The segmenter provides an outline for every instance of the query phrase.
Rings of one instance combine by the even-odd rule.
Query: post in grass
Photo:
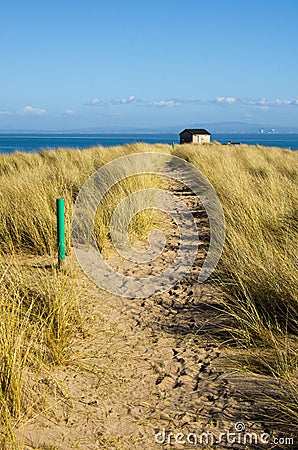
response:
[[[58,257],[58,267],[60,268],[64,261],[66,256],[65,235],[65,230],[64,209],[64,198],[57,198],[56,202],[57,220],[57,235]]]

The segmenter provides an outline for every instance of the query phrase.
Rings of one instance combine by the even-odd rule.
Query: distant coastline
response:
[[[35,152],[43,149],[47,150],[62,147],[75,148],[82,149],[97,146],[109,147],[140,142],[151,144],[161,143],[170,145],[179,143],[179,137],[177,133],[92,133],[64,133],[60,132],[36,133],[31,132],[23,133],[2,133],[0,135],[0,153],[12,153],[18,150],[26,152]],[[285,148],[293,150],[298,150],[298,133],[251,133],[222,132],[218,133],[212,133],[211,140],[216,141],[223,144],[229,141],[235,142],[239,142],[243,144]]]

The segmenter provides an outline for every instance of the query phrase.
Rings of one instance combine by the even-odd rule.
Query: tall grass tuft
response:
[[[297,367],[297,357],[293,356],[297,350],[296,343],[298,339],[290,337],[297,336],[298,301],[297,265],[298,219],[298,152],[283,149],[244,145],[232,147],[213,144],[177,146],[175,150],[176,155],[187,159],[202,171],[213,185],[221,200],[226,220],[226,240],[221,260],[216,274],[227,294],[227,308],[238,324],[239,330],[238,338],[250,346],[252,342],[259,345],[268,345],[275,349],[276,359],[280,359],[279,373],[287,374],[290,367],[293,372]],[[286,347],[286,354],[284,348],[285,336],[289,338]]]
[[[18,152],[11,155],[4,155],[0,157],[0,181],[1,185],[0,200],[0,248],[6,252],[19,252],[40,255],[54,255],[56,251],[56,219],[55,214],[56,198],[65,197],[66,240],[68,253],[71,245],[71,219],[74,202],[80,189],[89,176],[100,167],[116,158],[136,152],[153,151],[151,146],[144,144],[134,144],[110,149],[98,147],[85,150],[61,149],[54,151],[43,151],[39,153],[25,154]],[[136,177],[126,180],[109,195],[103,203],[98,217],[99,239],[99,246],[102,247],[108,236],[106,229],[115,200],[123,195],[145,187],[157,187],[159,183],[156,177],[148,175],[147,179]],[[142,220],[139,224],[139,232],[143,233],[142,228],[146,221]],[[162,147],[154,150],[162,152]]]

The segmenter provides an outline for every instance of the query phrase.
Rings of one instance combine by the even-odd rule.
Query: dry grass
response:
[[[84,182],[100,167],[112,160],[130,153],[152,151],[152,147],[144,144],[135,144],[129,146],[109,148],[103,148],[99,147],[86,150],[59,149],[55,151],[44,151],[40,153],[26,154],[17,152],[12,155],[1,155],[0,162],[0,180],[1,184],[0,201],[0,245],[2,250],[7,253],[12,251],[40,255],[56,255],[56,218],[55,214],[56,198],[63,197],[65,202],[66,238],[68,252],[70,247],[71,220],[74,201]],[[108,235],[107,227],[114,204],[129,193],[149,186],[154,187],[159,185],[157,177],[149,176],[145,179],[136,177],[127,180],[115,187],[102,203],[98,220],[98,229],[99,247],[102,248]],[[136,224],[141,232],[146,222],[142,216]],[[153,151],[164,151],[163,147],[156,147]]]
[[[226,240],[222,257],[215,276],[221,283],[227,294],[227,309],[237,324],[231,331],[237,341],[249,347],[253,345],[269,347],[275,355],[274,361],[270,363],[271,371],[275,376],[287,376],[297,369],[297,334],[298,302],[297,261],[298,223],[298,152],[273,148],[255,147],[245,145],[230,147],[214,144],[176,146],[175,154],[187,159],[202,171],[212,183],[220,198],[223,206],[226,220]]]
[[[0,359],[1,363],[0,386],[0,429],[3,433],[2,448],[14,442],[14,429],[17,423],[25,418],[26,412],[39,403],[38,397],[32,386],[28,381],[34,373],[40,373],[45,366],[49,368],[53,365],[70,364],[75,356],[72,351],[72,343],[82,329],[82,318],[80,306],[80,298],[81,292],[78,288],[77,275],[71,267],[59,272],[54,264],[45,268],[37,268],[33,261],[26,263],[11,258],[3,257],[1,262],[0,305],[1,318],[0,333]],[[15,442],[15,448],[19,448]]]
[[[0,328],[0,430],[3,436],[0,448],[21,448],[21,444],[16,442],[14,435],[14,427],[21,420],[25,418],[27,409],[36,402],[36,395],[24,381],[29,372],[36,373],[52,365],[71,364],[77,356],[73,354],[73,341],[84,328],[80,305],[82,287],[76,281],[77,273],[70,262],[58,271],[56,265],[56,198],[61,197],[65,198],[65,221],[67,250],[69,254],[71,243],[71,218],[75,199],[83,184],[94,171],[111,160],[132,153],[152,150],[148,145],[135,145],[105,149],[99,147],[81,151],[69,149],[62,149],[31,154],[17,152],[11,155],[0,155],[0,181],[1,185],[0,200],[0,309],[2,317]],[[96,217],[96,225],[98,245],[103,251],[109,246],[109,224],[112,212],[117,203],[131,193],[149,187],[157,187],[160,183],[157,177],[149,175],[142,177],[132,177],[115,186],[104,199],[98,210]],[[136,216],[130,229],[131,238],[139,237],[150,230],[150,226],[154,221],[154,212],[147,209]]]
[[[66,208],[66,236],[68,253],[71,245],[71,219],[74,202],[83,183],[95,170],[113,159],[130,153],[149,151],[170,153],[170,146],[134,145],[111,148],[95,148],[81,151],[61,149],[32,154],[18,153],[0,156],[0,241],[1,255],[0,282],[0,309],[2,316],[0,331],[0,417],[3,436],[2,448],[19,448],[14,437],[14,426],[25,414],[32,395],[24,380],[27,373],[42,370],[43,365],[72,363],[72,342],[84,326],[80,309],[81,290],[75,280],[77,275],[71,266],[66,266],[64,271],[57,271],[55,264],[56,252],[56,232],[55,199],[64,196]],[[220,282],[227,295],[226,308],[233,318],[235,325],[229,330],[237,342],[251,350],[260,371],[291,380],[297,367],[297,285],[298,197],[297,187],[298,169],[298,152],[258,147],[226,147],[216,144],[175,146],[174,154],[190,161],[206,175],[215,188],[221,200],[226,218],[227,236],[223,254],[214,279]],[[97,238],[99,247],[103,250],[108,247],[110,218],[116,203],[127,195],[137,190],[160,186],[160,181],[156,176],[133,177],[112,189],[97,212]],[[149,231],[155,219],[154,212],[147,210],[136,216],[130,228],[130,236],[140,238]],[[298,416],[293,404],[285,402],[283,406],[290,418]],[[47,266],[39,260],[24,264],[32,254],[35,258],[46,255],[50,262]],[[297,392],[293,386],[292,392],[295,399]],[[264,361],[263,354],[270,356]]]

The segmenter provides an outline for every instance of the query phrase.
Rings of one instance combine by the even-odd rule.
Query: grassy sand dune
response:
[[[276,148],[252,147],[243,145],[230,148],[217,144],[203,146],[196,150],[191,146],[179,147],[175,153],[179,156],[186,158],[203,172],[214,186],[221,200],[225,212],[227,234],[224,250],[218,270],[218,275],[230,298],[231,312],[237,320],[240,319],[241,331],[239,338],[250,344],[251,340],[264,342],[273,339],[272,333],[276,332],[283,336],[289,332],[297,335],[298,285],[297,281],[298,203],[298,153]],[[297,362],[294,357],[294,367]]]
[[[1,190],[0,243],[2,250],[6,252],[13,251],[27,252],[29,254],[54,255],[56,251],[56,231],[55,202],[57,197],[64,197],[66,206],[66,237],[68,250],[70,246],[70,225],[74,201],[84,182],[100,167],[112,160],[131,153],[137,152],[152,151],[150,146],[136,144],[131,146],[107,148],[96,148],[84,150],[59,149],[55,151],[44,151],[40,153],[28,154],[17,152],[12,155],[2,155],[0,159],[0,168]],[[99,245],[102,246],[105,239],[105,230],[115,201],[115,197],[119,198],[143,187],[159,185],[156,178],[152,177],[144,181],[142,178],[128,180],[122,183],[118,190],[111,193],[103,204],[102,210],[98,216],[98,226],[100,230]],[[161,146],[153,151],[163,151]]]
[[[139,144],[110,148],[95,148],[81,151],[68,149],[30,154],[18,153],[0,156],[0,242],[1,250],[0,307],[3,320],[0,330],[1,355],[0,403],[2,448],[44,448],[25,445],[16,430],[24,423],[48,408],[46,396],[34,380],[47,379],[61,367],[77,368],[81,372],[91,370],[80,349],[93,333],[95,324],[99,332],[106,332],[107,323],[91,319],[92,315],[82,300],[90,298],[92,289],[71,258],[62,272],[56,270],[56,232],[55,201],[56,197],[64,197],[66,206],[66,234],[68,255],[71,247],[70,223],[74,202],[83,183],[98,168],[117,157],[136,152],[155,152],[172,153],[191,162],[204,173],[217,191],[225,212],[227,237],[222,257],[209,288],[219,290],[225,314],[232,319],[223,326],[233,348],[238,347],[245,357],[240,368],[285,381],[291,394],[279,402],[278,409],[283,410],[286,423],[297,421],[297,411],[294,405],[297,394],[297,308],[298,176],[298,153],[280,149],[244,146],[228,147],[215,143],[203,145],[168,146]],[[144,177],[134,177],[115,187],[97,213],[97,236],[99,247],[109,256],[110,241],[108,224],[116,203],[130,193],[150,187],[161,187],[161,179],[152,175]],[[154,211],[148,210],[138,215],[130,229],[131,238],[143,239],[160,218]],[[189,299],[197,298],[192,285],[188,282],[189,298],[180,287],[160,301],[170,305],[183,298],[183,308],[187,311]],[[99,448],[142,448],[115,438],[112,432],[110,438],[103,437]],[[202,324],[185,332],[187,342],[193,342],[191,349],[193,359],[201,344],[194,342]],[[114,380],[117,371],[108,367],[106,360],[99,357],[96,366],[98,371],[106,371]],[[171,305],[162,311],[153,299],[152,309],[160,321],[163,311],[171,315]],[[100,304],[108,302],[118,303],[99,291]],[[113,333],[113,349],[122,348],[117,333]],[[119,355],[123,372],[129,364],[123,354]],[[128,339],[133,349],[134,334],[130,333]],[[150,358],[146,361],[148,374],[150,380]],[[147,337],[139,335],[137,347]],[[210,364],[211,357],[207,349],[206,364]],[[134,320],[130,316],[126,319],[134,325]],[[185,368],[181,368],[181,382]]]

